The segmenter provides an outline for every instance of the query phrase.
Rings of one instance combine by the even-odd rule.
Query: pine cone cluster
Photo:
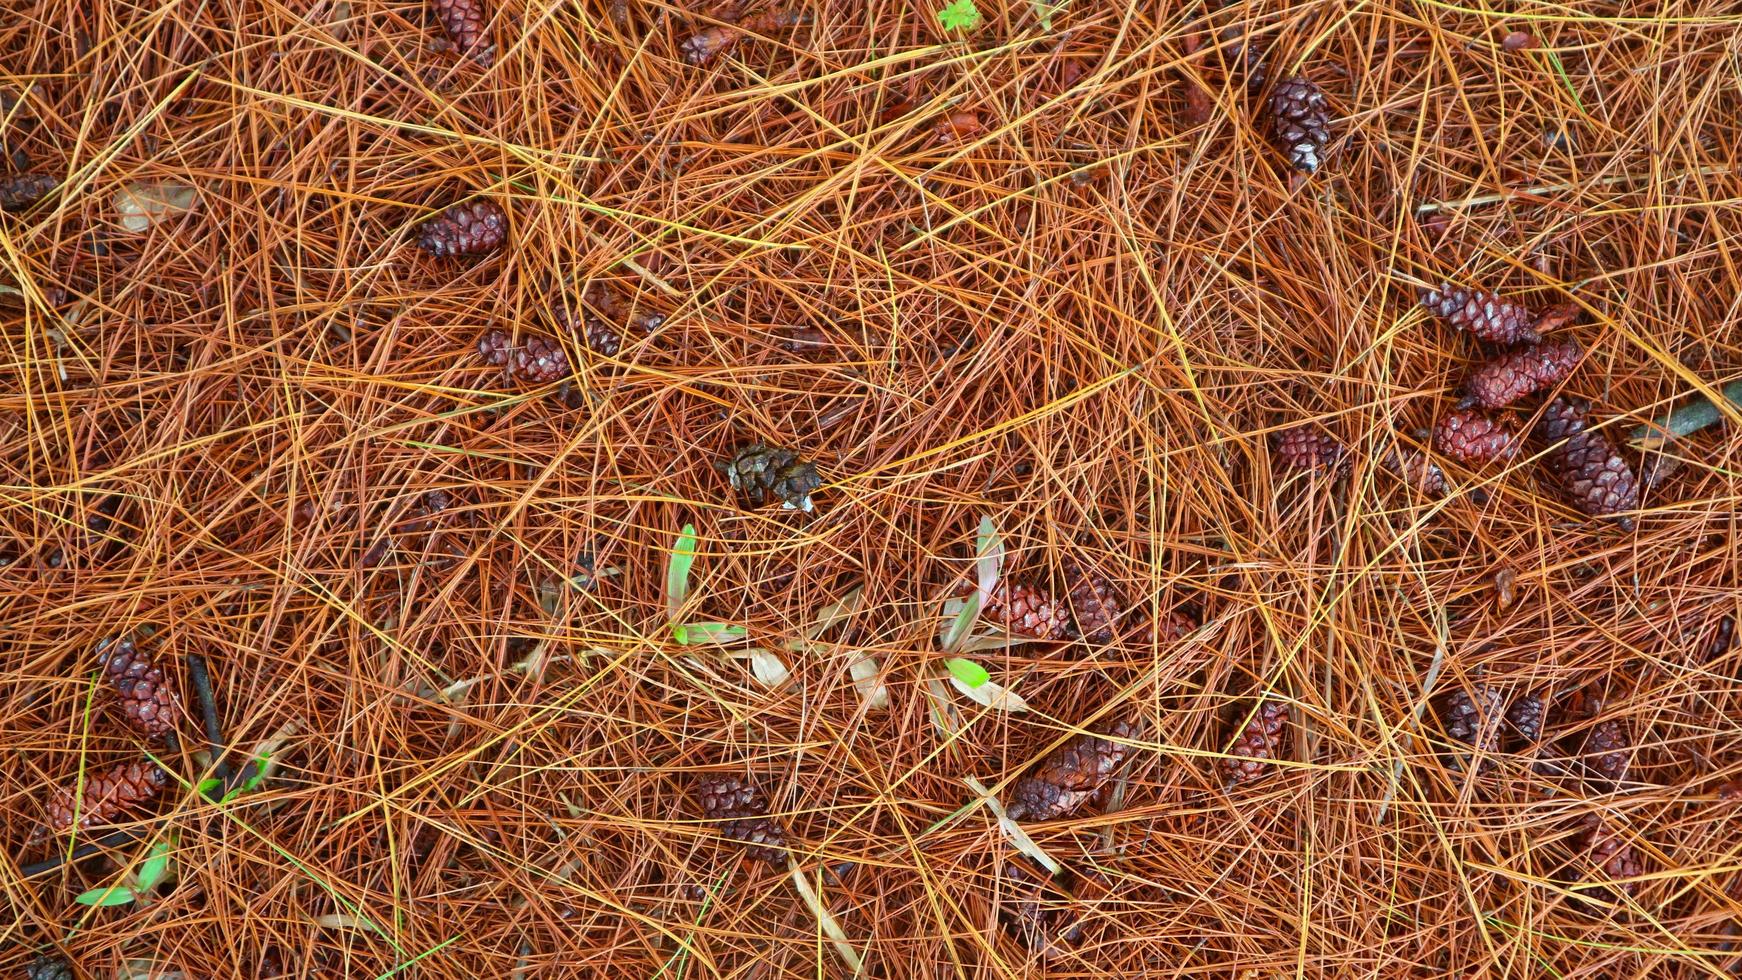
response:
[[[1317,84],[1304,77],[1297,76],[1280,81],[1271,93],[1268,104],[1273,139],[1287,156],[1291,167],[1305,174],[1314,174],[1321,166],[1324,149],[1330,140],[1330,120],[1327,100]]]
[[[111,822],[119,815],[138,808],[158,795],[169,782],[167,773],[149,760],[137,760],[116,765],[102,771],[87,774],[81,794],[75,784],[57,788],[47,803],[48,828],[52,833],[64,833],[77,825],[80,830]]]
[[[1229,781],[1236,784],[1253,781],[1271,771],[1270,761],[1280,757],[1286,749],[1288,704],[1280,699],[1268,698],[1260,702],[1249,718],[1245,720],[1227,756],[1219,761]]]
[[[768,801],[756,784],[741,776],[727,773],[704,776],[694,785],[694,794],[705,819],[718,822],[721,835],[744,845],[750,857],[773,864],[784,863],[786,854],[786,839],[783,829],[769,817]]]
[[[1043,759],[1031,772],[1017,780],[1010,789],[1006,812],[1012,820],[1023,821],[1051,820],[1072,814],[1091,798],[1110,778],[1131,752],[1132,747],[1114,739],[1132,740],[1141,734],[1141,725],[1121,720],[1107,728],[1105,736],[1084,733],[1074,736]]]
[[[1625,513],[1639,507],[1639,489],[1636,475],[1605,435],[1589,427],[1587,402],[1558,397],[1546,407],[1535,431],[1536,438],[1550,447],[1542,462],[1564,495],[1577,509],[1591,516],[1606,517]],[[1631,529],[1634,523],[1630,517],[1620,517],[1616,522],[1625,529]]]
[[[503,245],[507,236],[507,214],[501,206],[488,199],[470,199],[453,204],[424,222],[418,229],[417,245],[429,254],[438,258],[478,256],[495,251]]]
[[[493,64],[496,52],[495,46],[486,37],[486,14],[482,0],[431,0],[437,19],[458,51],[487,69]]]
[[[567,354],[559,341],[535,335],[525,337],[523,343],[515,346],[511,332],[500,328],[493,328],[482,334],[477,342],[478,353],[486,364],[501,367],[509,378],[527,385],[545,385],[568,377],[572,372]]]
[[[814,508],[810,493],[819,488],[822,482],[814,463],[803,460],[790,450],[774,447],[758,442],[739,449],[729,463],[724,467],[732,488],[745,497],[752,506],[759,506],[774,500],[780,501],[783,509],[809,512]]]
[[[118,706],[130,723],[149,738],[162,740],[173,732],[180,713],[179,699],[160,668],[154,665],[150,657],[138,650],[133,640],[123,637],[109,642],[99,653],[99,662],[118,696]]]
[[[59,186],[59,180],[52,175],[41,173],[25,173],[0,176],[0,210],[11,212],[26,210],[47,196]]]
[[[1433,431],[1433,444],[1436,451],[1466,464],[1476,464],[1514,458],[1520,447],[1520,439],[1505,423],[1474,409],[1459,409],[1448,413],[1439,420]]]
[[[1570,337],[1523,347],[1500,355],[1484,364],[1467,377],[1463,385],[1465,396],[1459,403],[1460,408],[1475,406],[1490,409],[1505,407],[1527,396],[1546,390],[1569,377],[1584,354],[1579,344]]]

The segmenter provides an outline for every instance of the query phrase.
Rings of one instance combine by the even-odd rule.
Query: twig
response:
[[[229,784],[232,774],[224,755],[224,743],[213,692],[209,669],[201,654],[189,652],[186,657],[190,676],[199,701],[208,748],[214,767],[214,775],[225,785]]]
[[[160,821],[154,821],[146,828],[114,831],[92,842],[77,846],[70,852],[58,852],[44,860],[23,866],[20,870],[21,878],[28,879],[42,875],[84,858],[124,844],[143,839]]]
[[[1653,448],[1692,434],[1721,421],[1725,410],[1704,396],[1674,410],[1653,422],[1636,427],[1631,434],[1634,444],[1641,448]],[[1742,379],[1726,385],[1720,392],[1723,398],[1742,410]]]

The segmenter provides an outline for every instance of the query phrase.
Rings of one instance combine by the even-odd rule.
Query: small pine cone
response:
[[[100,649],[99,660],[107,678],[118,694],[118,705],[131,724],[149,738],[162,739],[173,731],[180,712],[180,701],[161,669],[153,664],[151,658],[138,650],[131,638],[121,638],[111,641]]]
[[[756,784],[741,776],[727,773],[705,776],[695,784],[694,794],[700,805],[704,819],[720,822],[719,829],[723,837],[744,844],[748,856],[774,865],[785,861],[785,833],[768,815],[768,802]]]
[[[754,13],[737,20],[736,26],[715,25],[703,28],[682,41],[681,50],[688,63],[699,65],[704,64],[735,47],[748,34],[777,35],[806,22],[809,14],[793,10],[773,10]]]
[[[1507,710],[1505,717],[1508,733],[1518,741],[1527,745],[1533,745],[1541,739],[1546,715],[1546,701],[1540,693],[1532,692],[1519,697]]]
[[[615,305],[602,290],[592,287],[587,290],[585,303],[572,303],[566,298],[558,298],[553,313],[559,330],[576,338],[580,345],[605,357],[613,357],[620,352],[624,338],[620,329],[604,317],[595,313],[592,307],[613,311]]]
[[[478,354],[487,364],[503,367],[506,374],[515,381],[532,385],[544,385],[567,377],[572,373],[566,351],[557,340],[529,335],[521,346],[514,346],[512,334],[500,328],[492,328],[481,335],[477,343]]]
[[[1271,116],[1272,138],[1288,157],[1290,165],[1296,170],[1308,174],[1315,173],[1321,165],[1323,152],[1331,137],[1328,105],[1320,87],[1300,75],[1279,82],[1270,96],[1268,107]]]
[[[1334,437],[1312,426],[1302,425],[1279,432],[1272,437],[1274,451],[1284,465],[1297,469],[1339,469],[1346,460],[1346,451]]]
[[[418,229],[417,244],[428,253],[438,258],[482,255],[496,250],[504,244],[507,236],[507,214],[501,206],[487,199],[473,199],[454,204],[425,221]]]
[[[486,69],[493,64],[496,50],[486,37],[486,16],[482,0],[431,0],[437,18],[459,52],[468,56]]]
[[[1083,567],[1073,574],[1069,598],[1070,611],[1074,614],[1076,629],[1081,636],[1092,643],[1105,643],[1113,640],[1115,624],[1127,605],[1125,598],[1108,579]]]
[[[149,760],[139,760],[114,766],[105,771],[86,774],[82,797],[71,784],[57,789],[47,803],[49,831],[61,834],[72,828],[76,822],[81,831],[97,825],[108,823],[123,812],[137,808],[157,796],[169,781],[167,773]]]
[[[1257,708],[1241,729],[1227,756],[1219,762],[1230,783],[1244,783],[1257,779],[1271,770],[1269,762],[1281,756],[1286,746],[1288,707],[1285,701],[1266,698]]]
[[[1460,688],[1452,691],[1438,699],[1435,706],[1444,731],[1450,738],[1479,750],[1484,755],[1492,754],[1499,747],[1500,723],[1503,712],[1503,700],[1501,691],[1479,684],[1473,693]],[[1484,771],[1495,766],[1492,759],[1484,759],[1480,766]]]
[[[1230,69],[1244,73],[1246,87],[1253,92],[1262,88],[1268,77],[1268,67],[1265,61],[1265,52],[1261,44],[1250,36],[1244,24],[1231,24],[1221,30],[1217,36],[1218,46],[1223,56],[1224,62]]]
[[[1407,484],[1426,497],[1438,497],[1444,494],[1447,485],[1444,473],[1425,453],[1413,448],[1405,447],[1390,449],[1381,460],[1384,467],[1397,475]]]
[[[1589,860],[1598,872],[1609,880],[1625,895],[1634,895],[1638,882],[1630,880],[1644,874],[1643,864],[1637,852],[1625,838],[1603,822],[1593,813],[1583,820],[1587,828],[1580,842]]]
[[[71,967],[66,961],[44,955],[39,955],[25,966],[24,973],[25,980],[75,980],[75,975]]]
[[[1466,464],[1479,464],[1498,459],[1510,459],[1516,455],[1520,447],[1520,441],[1516,433],[1499,421],[1474,409],[1457,409],[1442,417],[1436,425],[1433,434],[1433,445],[1438,452]]]
[[[981,611],[981,619],[999,626],[1014,634],[1049,641],[1064,641],[1077,638],[1079,634],[1067,604],[1058,600],[1047,589],[1024,583],[1001,581],[993,590],[990,600]],[[965,591],[974,591],[971,585]]]
[[[1006,813],[1013,821],[1042,821],[1068,816],[1081,807],[1106,783],[1131,752],[1131,746],[1111,739],[1135,739],[1141,732],[1140,724],[1121,721],[1107,729],[1106,737],[1086,733],[1074,736],[1042,760],[1033,771],[1017,780],[1010,789]]]
[[[810,494],[822,484],[814,463],[802,460],[790,450],[770,447],[760,442],[739,449],[725,468],[731,485],[755,507],[776,499],[780,501],[783,509],[809,512],[814,508]]]
[[[1422,303],[1454,327],[1468,331],[1482,341],[1507,346],[1523,343],[1534,344],[1541,339],[1534,327],[1539,318],[1527,308],[1501,299],[1491,293],[1443,284],[1440,289],[1424,293]]]
[[[1163,614],[1157,624],[1154,632],[1158,643],[1165,644],[1177,642],[1198,629],[1199,624],[1180,611],[1174,610]]]
[[[1623,724],[1618,719],[1607,719],[1597,723],[1585,736],[1580,753],[1584,764],[1591,773],[1610,784],[1618,784],[1625,779],[1630,763],[1630,742]]]
[[[26,173],[0,177],[0,210],[11,212],[24,211],[50,194],[59,184],[58,179],[48,174],[38,173]]]
[[[1582,357],[1582,349],[1575,340],[1564,338],[1510,351],[1486,362],[1469,376],[1463,384],[1464,397],[1458,405],[1462,408],[1477,406],[1490,409],[1505,407],[1526,396],[1548,389],[1569,377]]]
[[[1543,459],[1543,464],[1568,500],[1583,513],[1600,517],[1621,514],[1639,506],[1638,481],[1631,468],[1603,433],[1589,428],[1587,414],[1589,406],[1582,401],[1558,397],[1549,404],[1535,430],[1536,438],[1551,447]],[[1622,517],[1616,522],[1625,529],[1632,529],[1632,518]]]

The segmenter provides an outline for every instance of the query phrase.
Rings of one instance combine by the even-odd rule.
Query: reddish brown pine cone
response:
[[[703,28],[682,41],[681,50],[686,60],[693,64],[704,64],[731,49],[749,33],[774,36],[807,22],[809,14],[796,10],[772,10],[751,14],[737,20],[735,26],[716,25]]]
[[[495,251],[503,245],[507,236],[507,215],[501,206],[487,199],[471,199],[454,204],[425,221],[418,229],[417,245],[436,258],[475,256]]]
[[[1115,623],[1127,606],[1126,599],[1108,579],[1087,568],[1077,568],[1071,576],[1069,611],[1074,614],[1076,631],[1085,639],[1093,643],[1105,643],[1113,640]]]
[[[705,819],[718,822],[722,837],[742,843],[750,857],[773,864],[784,863],[786,854],[786,840],[784,832],[768,815],[768,802],[756,784],[741,776],[727,773],[704,776],[695,783],[694,793]]]
[[[1631,468],[1605,436],[1588,426],[1588,404],[1578,400],[1558,398],[1547,405],[1534,432],[1536,438],[1551,447],[1541,462],[1572,505],[1587,515],[1603,517],[1621,514],[1639,507],[1638,481]],[[1617,525],[1629,530],[1634,526],[1633,518],[1622,516],[1617,519]]]
[[[1220,760],[1220,764],[1229,781],[1236,784],[1252,781],[1271,771],[1270,761],[1280,757],[1286,748],[1288,706],[1286,702],[1276,699],[1267,699],[1260,703],[1250,719],[1246,719],[1227,757]]]
[[[477,343],[478,354],[487,364],[503,367],[506,374],[515,381],[532,385],[544,385],[567,377],[572,373],[566,352],[558,341],[534,335],[525,337],[522,345],[514,347],[512,334],[500,328],[492,328],[481,335]]]
[[[25,210],[44,198],[59,185],[58,179],[48,174],[38,173],[25,173],[0,177],[0,209],[8,212]]]
[[[1459,403],[1460,409],[1474,405],[1491,409],[1504,407],[1524,397],[1550,388],[1569,377],[1582,357],[1582,350],[1575,340],[1563,338],[1511,351],[1486,362],[1469,376],[1463,384],[1464,397]]]
[[[1381,461],[1386,469],[1396,474],[1407,484],[1423,495],[1429,497],[1438,497],[1444,494],[1447,484],[1443,471],[1424,453],[1412,448],[1402,447],[1389,450]]]
[[[161,739],[172,733],[180,714],[180,702],[171,685],[165,678],[162,670],[153,664],[150,657],[140,652],[131,638],[119,638],[100,648],[99,662],[118,695],[118,706],[131,724],[149,738]]]
[[[1268,101],[1273,141],[1286,153],[1290,164],[1295,170],[1308,174],[1315,173],[1322,163],[1323,150],[1330,140],[1328,103],[1318,85],[1303,77],[1297,76],[1278,82]]]
[[[1520,444],[1517,434],[1500,422],[1474,409],[1461,409],[1450,412],[1439,420],[1433,432],[1433,444],[1436,451],[1466,464],[1479,464],[1498,459],[1510,459],[1517,454]]]
[[[1177,609],[1162,614],[1155,628],[1155,637],[1160,644],[1167,644],[1179,641],[1198,629],[1199,624]]]
[[[1075,812],[1105,784],[1132,751],[1132,747],[1111,739],[1134,739],[1141,733],[1141,724],[1122,721],[1109,726],[1104,737],[1086,733],[1074,736],[1042,760],[1033,771],[1017,780],[1010,789],[1006,813],[1014,821],[1043,821],[1067,816]]]
[[[1586,768],[1596,777],[1611,784],[1618,784],[1625,779],[1630,763],[1630,740],[1622,723],[1617,719],[1607,719],[1597,723],[1585,736],[1579,753]]]
[[[1468,331],[1482,341],[1507,346],[1523,343],[1534,344],[1541,339],[1535,328],[1538,316],[1525,307],[1503,300],[1491,293],[1443,284],[1439,289],[1423,294],[1422,303],[1452,326]]]
[[[58,788],[47,803],[48,826],[51,833],[64,833],[76,824],[80,830],[112,822],[119,814],[138,808],[155,797],[169,782],[167,773],[147,759],[120,764],[103,771],[87,774],[81,795],[73,785]]]
[[[496,52],[495,45],[489,42],[486,36],[486,15],[482,0],[431,0],[437,18],[459,52],[468,56],[486,69],[493,64]]]
[[[1346,451],[1334,437],[1310,425],[1301,425],[1276,433],[1272,438],[1274,450],[1280,461],[1288,467],[1298,469],[1340,469],[1346,460]]]
[[[1508,707],[1505,717],[1507,730],[1512,737],[1526,745],[1533,745],[1541,739],[1546,715],[1546,701],[1540,693],[1532,692],[1519,697]]]
[[[1644,866],[1637,852],[1627,839],[1594,814],[1589,814],[1582,821],[1587,828],[1580,841],[1588,859],[1598,873],[1622,893],[1629,896],[1635,894],[1639,883],[1633,880],[1644,873]]]
[[[981,619],[1001,627],[1014,634],[1049,641],[1064,641],[1074,639],[1079,635],[1066,603],[1060,601],[1047,590],[1030,584],[1002,580],[994,587],[989,601],[981,611]],[[971,594],[975,588],[971,585],[964,586],[962,594]]]

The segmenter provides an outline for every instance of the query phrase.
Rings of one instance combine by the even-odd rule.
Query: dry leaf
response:
[[[1020,825],[1008,817],[1001,802],[989,792],[985,786],[973,777],[965,777],[963,782],[977,793],[995,816],[1000,830],[1016,849],[1032,858],[1056,876],[1061,869],[1060,864],[1035,842]]]
[[[889,708],[891,701],[889,692],[881,677],[881,667],[876,659],[867,654],[852,661],[849,667],[849,673],[862,700],[870,710],[885,710]]]
[[[794,867],[790,873],[795,890],[811,911],[824,935],[828,937],[836,951],[855,977],[863,973],[863,963],[855,948],[850,944],[843,930],[824,906],[801,869]]]
[[[122,229],[134,233],[143,233],[154,225],[179,218],[193,209],[197,198],[197,191],[193,186],[177,180],[133,181],[117,191],[113,201]]]
[[[766,688],[775,689],[784,686],[791,678],[790,670],[782,658],[765,648],[752,648],[748,652],[752,673]]]
[[[970,686],[952,674],[948,674],[948,679],[955,688],[970,699],[993,710],[1013,713],[1029,711],[1029,707],[1025,700],[995,682],[989,680],[977,686]]]

